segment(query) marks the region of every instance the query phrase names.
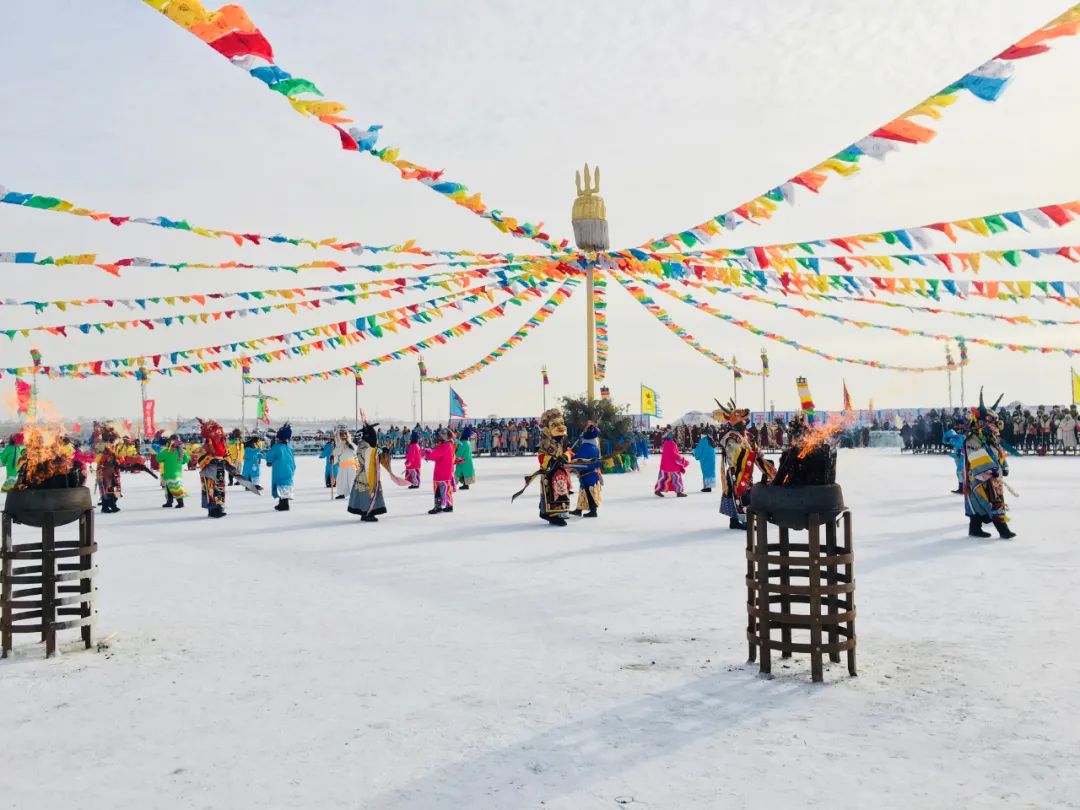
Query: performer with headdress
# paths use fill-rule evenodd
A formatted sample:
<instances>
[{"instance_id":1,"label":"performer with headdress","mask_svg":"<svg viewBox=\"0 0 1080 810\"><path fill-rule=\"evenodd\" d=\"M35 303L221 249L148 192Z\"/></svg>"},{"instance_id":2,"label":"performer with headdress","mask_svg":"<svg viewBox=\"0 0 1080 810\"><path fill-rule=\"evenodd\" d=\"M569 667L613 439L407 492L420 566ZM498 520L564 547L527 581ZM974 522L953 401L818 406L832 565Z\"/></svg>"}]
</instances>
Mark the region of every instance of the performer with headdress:
<instances>
[{"instance_id":1,"label":"performer with headdress","mask_svg":"<svg viewBox=\"0 0 1080 810\"><path fill-rule=\"evenodd\" d=\"M225 477L228 465L227 457L228 449L225 433L221 425L215 421L199 419L201 436L203 443L197 462L202 486L201 504L211 518L220 518L226 515L224 509L226 493Z\"/></svg>"},{"instance_id":2,"label":"performer with headdress","mask_svg":"<svg viewBox=\"0 0 1080 810\"><path fill-rule=\"evenodd\" d=\"M357 467L348 505L348 512L361 515L362 522L377 522L378 516L387 512L384 499L380 468L383 464L383 456L378 447L378 438L375 425L364 424L356 448ZM387 464L389 459L389 450L385 454Z\"/></svg>"},{"instance_id":3,"label":"performer with headdress","mask_svg":"<svg viewBox=\"0 0 1080 810\"><path fill-rule=\"evenodd\" d=\"M474 433L472 426L465 426L456 444L456 459L455 471L457 482L462 490L469 490L471 484L475 483L475 468L473 460L472 446L470 440Z\"/></svg>"},{"instance_id":4,"label":"performer with headdress","mask_svg":"<svg viewBox=\"0 0 1080 810\"><path fill-rule=\"evenodd\" d=\"M166 499L161 508L173 507L175 498L175 508L184 508L185 491L183 487L183 471L185 466L190 459L190 455L179 436L173 435L157 454L155 459L160 466L162 483L165 489Z\"/></svg>"},{"instance_id":5,"label":"performer with headdress","mask_svg":"<svg viewBox=\"0 0 1080 810\"><path fill-rule=\"evenodd\" d=\"M447 428L439 428L437 435L437 442L434 448L423 450L423 459L434 463L433 478L434 506L427 514L452 513L456 486L454 471L457 461L456 452L457 446Z\"/></svg>"},{"instance_id":6,"label":"performer with headdress","mask_svg":"<svg viewBox=\"0 0 1080 810\"><path fill-rule=\"evenodd\" d=\"M419 441L420 437L418 432L414 430L411 434L405 456L405 477L408 482L408 489L415 489L420 488L421 480L422 453Z\"/></svg>"},{"instance_id":7,"label":"performer with headdress","mask_svg":"<svg viewBox=\"0 0 1080 810\"><path fill-rule=\"evenodd\" d=\"M601 492L603 484L602 465L599 441L601 432L591 420L582 432L580 442L574 458L573 467L577 473L579 482L578 497L576 507L570 514L590 518L598 517L598 508L601 503Z\"/></svg>"},{"instance_id":8,"label":"performer with headdress","mask_svg":"<svg viewBox=\"0 0 1080 810\"><path fill-rule=\"evenodd\" d=\"M969 536L985 538L991 536L981 527L987 523L992 523L1002 539L1010 539L1016 536L1011 530L1008 523L1004 478L1009 475L1007 456L999 441L1000 421L995 411L1002 397L990 408L986 407L980 390L979 406L974 410L963 447L964 463L964 491L965 513L969 519Z\"/></svg>"},{"instance_id":9,"label":"performer with headdress","mask_svg":"<svg viewBox=\"0 0 1080 810\"><path fill-rule=\"evenodd\" d=\"M570 510L571 477L568 467L570 452L567 446L567 430L562 412L556 407L544 412L540 418L540 428L539 469L525 478L525 486L511 497L512 501L525 492L534 479L539 478L541 482L539 512L540 518L555 526L567 526L565 516Z\"/></svg>"},{"instance_id":10,"label":"performer with headdress","mask_svg":"<svg viewBox=\"0 0 1080 810\"><path fill-rule=\"evenodd\" d=\"M659 497L664 497L664 492L674 492L678 498L686 497L684 489L683 475L689 464L687 460L683 458L672 434L668 434L663 437L659 474L653 492Z\"/></svg>"},{"instance_id":11,"label":"performer with headdress","mask_svg":"<svg viewBox=\"0 0 1080 810\"><path fill-rule=\"evenodd\" d=\"M293 448L289 443L293 434L290 424L286 422L276 433L276 441L267 454L267 465L271 470L272 496L279 499L278 504L273 508L277 511L289 511L293 490L296 466Z\"/></svg>"},{"instance_id":12,"label":"performer with headdress","mask_svg":"<svg viewBox=\"0 0 1080 810\"><path fill-rule=\"evenodd\" d=\"M722 493L720 513L729 517L729 529L742 530L746 525L746 514L755 467L761 471L763 481L769 480L775 473L775 468L764 456L754 441L747 435L746 428L750 410L737 408L732 400L726 407L717 400L718 408L712 416L726 425L719 439L723 468Z\"/></svg>"},{"instance_id":13,"label":"performer with headdress","mask_svg":"<svg viewBox=\"0 0 1080 810\"><path fill-rule=\"evenodd\" d=\"M357 449L346 428L342 427L336 433L334 453L338 467L335 482L336 499L343 499L351 495L358 468Z\"/></svg>"},{"instance_id":14,"label":"performer with headdress","mask_svg":"<svg viewBox=\"0 0 1080 810\"><path fill-rule=\"evenodd\" d=\"M120 462L111 443L104 442L96 456L96 482L100 497L101 513L115 513L120 511L117 501L122 495L122 489L120 475Z\"/></svg>"}]
</instances>

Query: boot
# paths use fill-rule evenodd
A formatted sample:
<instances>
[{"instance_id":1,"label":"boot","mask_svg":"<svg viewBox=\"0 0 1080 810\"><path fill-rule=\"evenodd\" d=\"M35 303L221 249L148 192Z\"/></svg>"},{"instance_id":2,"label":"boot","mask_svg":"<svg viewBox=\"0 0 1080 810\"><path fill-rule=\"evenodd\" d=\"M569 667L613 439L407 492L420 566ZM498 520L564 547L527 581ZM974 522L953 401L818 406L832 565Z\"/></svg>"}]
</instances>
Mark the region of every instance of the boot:
<instances>
[{"instance_id":1,"label":"boot","mask_svg":"<svg viewBox=\"0 0 1080 810\"><path fill-rule=\"evenodd\" d=\"M686 493L684 492L678 492L676 496L678 498L683 498L687 497Z\"/></svg>"},{"instance_id":2,"label":"boot","mask_svg":"<svg viewBox=\"0 0 1080 810\"><path fill-rule=\"evenodd\" d=\"M980 518L971 516L969 524L969 536L974 537L987 538L991 536L990 534L982 529L982 522Z\"/></svg>"},{"instance_id":3,"label":"boot","mask_svg":"<svg viewBox=\"0 0 1080 810\"><path fill-rule=\"evenodd\" d=\"M442 510L443 513L452 513L453 511L453 505L445 507Z\"/></svg>"},{"instance_id":4,"label":"boot","mask_svg":"<svg viewBox=\"0 0 1080 810\"><path fill-rule=\"evenodd\" d=\"M378 522L378 518L374 515L365 515L361 517L361 522Z\"/></svg>"},{"instance_id":5,"label":"boot","mask_svg":"<svg viewBox=\"0 0 1080 810\"><path fill-rule=\"evenodd\" d=\"M599 516L595 508L583 514L583 517L588 518L595 518Z\"/></svg>"},{"instance_id":6,"label":"boot","mask_svg":"<svg viewBox=\"0 0 1080 810\"><path fill-rule=\"evenodd\" d=\"M711 487L706 487L701 490L702 493L711 493L712 489Z\"/></svg>"},{"instance_id":7,"label":"boot","mask_svg":"<svg viewBox=\"0 0 1080 810\"><path fill-rule=\"evenodd\" d=\"M280 498L278 504L273 508L277 511L289 511L290 507L288 498Z\"/></svg>"},{"instance_id":8,"label":"boot","mask_svg":"<svg viewBox=\"0 0 1080 810\"><path fill-rule=\"evenodd\" d=\"M173 500L174 502L173 496L171 492L167 492L166 500L162 507L163 508L169 508L173 506Z\"/></svg>"},{"instance_id":9,"label":"boot","mask_svg":"<svg viewBox=\"0 0 1080 810\"><path fill-rule=\"evenodd\" d=\"M442 511L437 494L435 497L433 509L429 510L428 513L430 515L438 514Z\"/></svg>"},{"instance_id":10,"label":"boot","mask_svg":"<svg viewBox=\"0 0 1080 810\"><path fill-rule=\"evenodd\" d=\"M214 505L209 508L208 513L208 517L213 518L223 518L226 514L222 506L220 505Z\"/></svg>"},{"instance_id":11,"label":"boot","mask_svg":"<svg viewBox=\"0 0 1080 810\"><path fill-rule=\"evenodd\" d=\"M1013 532L1012 532L1005 520L1001 518L993 519L993 524L997 531L1001 539L1011 539L1017 535Z\"/></svg>"},{"instance_id":12,"label":"boot","mask_svg":"<svg viewBox=\"0 0 1080 810\"><path fill-rule=\"evenodd\" d=\"M551 516L545 518L551 525L558 526L566 526L567 522L564 517L558 516Z\"/></svg>"},{"instance_id":13,"label":"boot","mask_svg":"<svg viewBox=\"0 0 1080 810\"><path fill-rule=\"evenodd\" d=\"M570 510L569 514L577 517L581 517L582 515L582 510L580 509Z\"/></svg>"},{"instance_id":14,"label":"boot","mask_svg":"<svg viewBox=\"0 0 1080 810\"><path fill-rule=\"evenodd\" d=\"M470 487L469 484L462 484L460 488L462 490L469 490Z\"/></svg>"},{"instance_id":15,"label":"boot","mask_svg":"<svg viewBox=\"0 0 1080 810\"><path fill-rule=\"evenodd\" d=\"M179 509L184 508L184 500L183 496L176 499L175 508Z\"/></svg>"},{"instance_id":16,"label":"boot","mask_svg":"<svg viewBox=\"0 0 1080 810\"><path fill-rule=\"evenodd\" d=\"M737 516L731 516L729 520L729 529L734 530L742 530L744 527L740 521Z\"/></svg>"}]
</instances>

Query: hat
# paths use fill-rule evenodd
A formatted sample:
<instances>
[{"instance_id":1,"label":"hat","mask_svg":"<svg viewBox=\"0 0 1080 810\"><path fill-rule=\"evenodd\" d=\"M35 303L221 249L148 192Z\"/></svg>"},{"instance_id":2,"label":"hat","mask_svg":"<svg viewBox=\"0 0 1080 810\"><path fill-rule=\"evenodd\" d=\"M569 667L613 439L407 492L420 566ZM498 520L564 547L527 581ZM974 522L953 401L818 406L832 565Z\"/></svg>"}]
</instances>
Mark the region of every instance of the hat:
<instances>
[{"instance_id":1,"label":"hat","mask_svg":"<svg viewBox=\"0 0 1080 810\"><path fill-rule=\"evenodd\" d=\"M365 424L361 429L360 433L362 441L372 447L378 446L378 437L375 429L375 425Z\"/></svg>"},{"instance_id":2,"label":"hat","mask_svg":"<svg viewBox=\"0 0 1080 810\"><path fill-rule=\"evenodd\" d=\"M714 398L719 408L713 412L712 416L719 421L726 422L731 425L735 425L746 422L750 414L750 410L737 408L733 400L729 400L728 404L724 405Z\"/></svg>"},{"instance_id":3,"label":"hat","mask_svg":"<svg viewBox=\"0 0 1080 810\"><path fill-rule=\"evenodd\" d=\"M410 435L410 443L415 443L419 442L420 437L418 432L414 430Z\"/></svg>"},{"instance_id":4,"label":"hat","mask_svg":"<svg viewBox=\"0 0 1080 810\"><path fill-rule=\"evenodd\" d=\"M292 436L292 429L290 423L285 423L276 433L276 437L279 441L286 442L290 440Z\"/></svg>"},{"instance_id":5,"label":"hat","mask_svg":"<svg viewBox=\"0 0 1080 810\"><path fill-rule=\"evenodd\" d=\"M468 441L473 435L474 433L472 426L466 426L461 432L460 436L462 440Z\"/></svg>"},{"instance_id":6,"label":"hat","mask_svg":"<svg viewBox=\"0 0 1080 810\"><path fill-rule=\"evenodd\" d=\"M583 443L587 443L599 445L600 432L596 425L589 423L581 434L581 439Z\"/></svg>"},{"instance_id":7,"label":"hat","mask_svg":"<svg viewBox=\"0 0 1080 810\"><path fill-rule=\"evenodd\" d=\"M450 437L450 431L446 428L439 428L437 432L437 438L441 441L448 441Z\"/></svg>"}]
</instances>

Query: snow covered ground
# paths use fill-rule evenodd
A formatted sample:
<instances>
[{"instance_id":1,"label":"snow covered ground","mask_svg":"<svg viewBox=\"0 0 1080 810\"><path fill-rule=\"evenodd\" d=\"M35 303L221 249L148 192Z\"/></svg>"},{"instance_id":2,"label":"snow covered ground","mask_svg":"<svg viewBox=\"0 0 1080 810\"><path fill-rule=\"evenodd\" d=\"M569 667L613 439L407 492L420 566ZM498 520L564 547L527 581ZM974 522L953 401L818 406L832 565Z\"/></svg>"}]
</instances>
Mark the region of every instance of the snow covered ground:
<instances>
[{"instance_id":1,"label":"snow covered ground","mask_svg":"<svg viewBox=\"0 0 1080 810\"><path fill-rule=\"evenodd\" d=\"M100 637L117 633L108 652L78 651L70 644L51 662L24 637L15 657L0 663L0 806L8 808L201 808L526 809L795 807L1076 807L1080 801L1080 644L1078 459L1017 459L1013 463L1015 541L969 539L949 459L861 449L841 453L840 478L855 516L859 678L849 679L843 665L829 665L824 686L810 684L808 660L797 658L766 681L746 662L743 541L718 514L718 494L702 495L694 471L690 499L660 501L651 494L656 458L641 474L609 477L600 519L552 529L537 520L534 491L510 505L529 460L479 460L477 487L459 495L456 513L429 517L430 490L388 492L390 514L374 525L362 524L322 490L320 461L301 459L293 512L278 514L271 499L231 490L225 520L211 522L194 503L182 512L159 509L159 489L146 476L127 476L121 514L99 517Z\"/></svg>"}]
</instances>

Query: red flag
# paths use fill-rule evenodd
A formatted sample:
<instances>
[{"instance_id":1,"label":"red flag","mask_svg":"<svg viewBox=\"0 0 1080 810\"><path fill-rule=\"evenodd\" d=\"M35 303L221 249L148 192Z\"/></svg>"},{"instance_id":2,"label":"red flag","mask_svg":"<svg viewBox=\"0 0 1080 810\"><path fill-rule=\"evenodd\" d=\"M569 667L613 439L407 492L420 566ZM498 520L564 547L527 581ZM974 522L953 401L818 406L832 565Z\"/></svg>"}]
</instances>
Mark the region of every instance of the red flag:
<instances>
[{"instance_id":1,"label":"red flag","mask_svg":"<svg viewBox=\"0 0 1080 810\"><path fill-rule=\"evenodd\" d=\"M143 437L152 437L156 431L156 428L154 420L155 400L151 399L146 399L143 404Z\"/></svg>"},{"instance_id":2,"label":"red flag","mask_svg":"<svg viewBox=\"0 0 1080 810\"><path fill-rule=\"evenodd\" d=\"M847 413L851 412L853 410L852 401L846 385L846 381L843 381L843 411Z\"/></svg>"},{"instance_id":3,"label":"red flag","mask_svg":"<svg viewBox=\"0 0 1080 810\"><path fill-rule=\"evenodd\" d=\"M17 409L18 415L27 415L29 412L32 393L32 385L16 378L15 383L16 389Z\"/></svg>"}]
</instances>

